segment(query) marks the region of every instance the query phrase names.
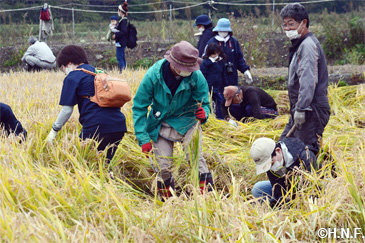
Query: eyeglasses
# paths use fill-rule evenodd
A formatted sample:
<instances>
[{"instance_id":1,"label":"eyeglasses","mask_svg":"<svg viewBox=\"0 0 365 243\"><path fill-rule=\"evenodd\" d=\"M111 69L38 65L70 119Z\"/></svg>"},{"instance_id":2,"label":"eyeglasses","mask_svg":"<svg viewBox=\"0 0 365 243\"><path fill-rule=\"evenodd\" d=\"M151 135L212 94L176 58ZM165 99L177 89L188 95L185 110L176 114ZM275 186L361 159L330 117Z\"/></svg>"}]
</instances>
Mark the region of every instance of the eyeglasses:
<instances>
[{"instance_id":1,"label":"eyeglasses","mask_svg":"<svg viewBox=\"0 0 365 243\"><path fill-rule=\"evenodd\" d=\"M289 27L290 28L295 26L300 23L296 22L292 21L294 22L285 23L281 25L282 28L286 28Z\"/></svg>"}]
</instances>

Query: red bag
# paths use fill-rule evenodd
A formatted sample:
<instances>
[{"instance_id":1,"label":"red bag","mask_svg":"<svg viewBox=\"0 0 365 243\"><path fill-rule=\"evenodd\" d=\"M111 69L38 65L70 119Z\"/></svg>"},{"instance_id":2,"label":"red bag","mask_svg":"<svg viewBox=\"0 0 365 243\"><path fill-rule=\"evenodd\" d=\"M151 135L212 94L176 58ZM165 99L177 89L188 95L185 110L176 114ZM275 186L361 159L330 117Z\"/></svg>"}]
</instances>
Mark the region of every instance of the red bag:
<instances>
[{"instance_id":1,"label":"red bag","mask_svg":"<svg viewBox=\"0 0 365 243\"><path fill-rule=\"evenodd\" d=\"M45 21L49 21L50 19L50 12L48 8L48 6L46 9L42 8L40 14L40 19Z\"/></svg>"}]
</instances>

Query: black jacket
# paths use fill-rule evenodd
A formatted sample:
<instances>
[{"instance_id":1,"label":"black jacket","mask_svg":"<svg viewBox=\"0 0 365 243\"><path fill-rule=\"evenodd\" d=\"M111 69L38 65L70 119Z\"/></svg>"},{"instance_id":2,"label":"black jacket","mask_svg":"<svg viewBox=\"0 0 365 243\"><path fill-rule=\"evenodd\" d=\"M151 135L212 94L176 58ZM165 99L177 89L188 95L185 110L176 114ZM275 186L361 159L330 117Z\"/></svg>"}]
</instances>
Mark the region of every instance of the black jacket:
<instances>
[{"instance_id":1,"label":"black jacket","mask_svg":"<svg viewBox=\"0 0 365 243\"><path fill-rule=\"evenodd\" d=\"M115 41L119 43L122 47L125 47L127 45L127 41L128 29L129 20L127 17L123 17L123 18L119 20L117 27L117 30L119 30L119 32L116 32L115 35L116 36Z\"/></svg>"},{"instance_id":2,"label":"black jacket","mask_svg":"<svg viewBox=\"0 0 365 243\"><path fill-rule=\"evenodd\" d=\"M295 167L302 168L310 172L311 170L311 165L316 169L316 157L312 150L310 146L305 145L302 141L296 138L286 138L278 142L285 144L289 152L293 157L294 162L287 169L288 173L292 171ZM291 187L290 181L290 177L286 175L282 176L282 177L274 173L273 171L269 170L267 173L268 177L273 188L273 195L276 200L279 200Z\"/></svg>"},{"instance_id":3,"label":"black jacket","mask_svg":"<svg viewBox=\"0 0 365 243\"><path fill-rule=\"evenodd\" d=\"M273 98L267 93L263 90L257 87L244 85L239 87L242 90L243 94L243 101L240 105L242 109L242 112L245 113L245 108L247 105L251 105L252 109L252 114L254 118L261 119L262 119L266 118L262 115L261 110L261 106L268 108L275 109L273 110L277 111L277 105ZM224 118L228 117L228 107L225 107L225 100L224 100L221 105L221 111Z\"/></svg>"},{"instance_id":4,"label":"black jacket","mask_svg":"<svg viewBox=\"0 0 365 243\"><path fill-rule=\"evenodd\" d=\"M204 53L207 43L214 35L212 31L212 28L207 28L209 29L205 29L200 37L199 42L198 40L197 48L199 51L199 57L202 57Z\"/></svg>"}]
</instances>

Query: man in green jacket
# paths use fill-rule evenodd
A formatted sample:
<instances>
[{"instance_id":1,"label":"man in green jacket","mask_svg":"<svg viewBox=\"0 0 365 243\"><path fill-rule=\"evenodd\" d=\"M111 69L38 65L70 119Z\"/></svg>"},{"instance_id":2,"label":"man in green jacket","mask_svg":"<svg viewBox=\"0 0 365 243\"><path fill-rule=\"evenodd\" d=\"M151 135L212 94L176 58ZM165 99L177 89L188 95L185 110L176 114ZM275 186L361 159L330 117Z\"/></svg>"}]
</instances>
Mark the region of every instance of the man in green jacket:
<instances>
[{"instance_id":1,"label":"man in green jacket","mask_svg":"<svg viewBox=\"0 0 365 243\"><path fill-rule=\"evenodd\" d=\"M158 169L154 172L158 173L159 180L157 185L161 195L167 198L171 196L170 189L174 189L174 181L171 172L171 166L174 142L182 142L185 148L188 146L196 129L201 133L201 129L198 123L205 123L209 115L209 92L206 80L199 69L200 65L199 51L189 43L185 41L181 41L173 46L170 50L165 53L165 58L155 63L146 73L141 83L133 100L133 117L135 133L142 150L148 157L152 151L154 153L158 164ZM213 185L212 176L207 167L206 162L201 153L201 139L199 142L199 165L200 187L202 193L205 188L212 191ZM148 107L152 107L149 112Z\"/></svg>"}]
</instances>

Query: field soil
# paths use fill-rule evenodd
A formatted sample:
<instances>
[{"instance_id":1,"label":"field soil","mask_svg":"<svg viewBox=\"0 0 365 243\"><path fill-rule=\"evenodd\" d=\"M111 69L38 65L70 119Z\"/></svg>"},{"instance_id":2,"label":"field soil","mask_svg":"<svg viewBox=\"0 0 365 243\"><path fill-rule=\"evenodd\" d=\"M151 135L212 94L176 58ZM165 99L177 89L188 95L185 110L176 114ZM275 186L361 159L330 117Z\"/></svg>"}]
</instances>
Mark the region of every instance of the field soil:
<instances>
[{"instance_id":1,"label":"field soil","mask_svg":"<svg viewBox=\"0 0 365 243\"><path fill-rule=\"evenodd\" d=\"M276 53L276 55L267 55L266 66L269 68L256 68L252 67L251 71L256 85L264 88L281 89L286 89L287 73L287 67L285 67L287 61L288 47L284 46L278 46L278 44L270 44L270 49ZM154 62L162 58L166 50L174 43L143 41L139 41L138 46L134 49L130 49L126 48L126 54L127 64L131 67L136 67L138 61L144 60L147 62ZM96 43L76 43L83 46L87 54L90 63L95 66L106 69L117 68L115 56L115 48L110 42L100 42ZM330 83L337 83L343 81L350 85L360 84L365 82L365 65L347 65L339 66L329 65L329 71ZM22 65L20 61L21 55L19 54L21 49L20 45L16 46L4 47L0 48L0 72L7 72L11 71L22 70ZM53 42L48 43L56 57L60 51L66 44L60 44ZM245 84L244 76L240 73L240 83ZM282 60L278 63L277 55L280 55ZM282 41L279 37L278 40L272 43L280 42ZM328 60L328 63L333 63L333 60Z\"/></svg>"}]
</instances>

